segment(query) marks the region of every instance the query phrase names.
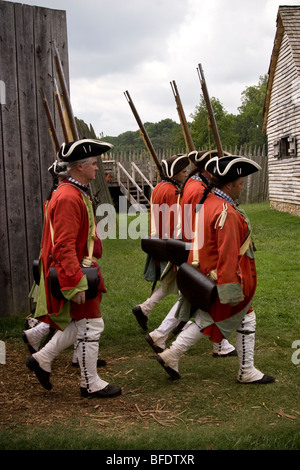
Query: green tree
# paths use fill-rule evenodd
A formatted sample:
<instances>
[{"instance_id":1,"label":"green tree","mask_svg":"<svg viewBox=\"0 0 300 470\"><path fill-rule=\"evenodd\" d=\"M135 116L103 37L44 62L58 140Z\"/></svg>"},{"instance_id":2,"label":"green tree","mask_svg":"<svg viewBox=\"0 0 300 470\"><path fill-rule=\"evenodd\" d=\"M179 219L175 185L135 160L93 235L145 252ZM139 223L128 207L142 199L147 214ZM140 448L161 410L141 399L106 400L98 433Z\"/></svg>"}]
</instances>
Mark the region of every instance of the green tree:
<instances>
[{"instance_id":1,"label":"green tree","mask_svg":"<svg viewBox=\"0 0 300 470\"><path fill-rule=\"evenodd\" d=\"M216 146L212 128L209 121L209 117L205 101L203 97L201 97L199 106L196 107L195 112L190 116L194 119L191 124L191 134L196 148L203 149L211 148L216 148ZM235 115L227 113L220 101L216 97L211 97L211 103L217 124L222 146L228 148L237 146L238 137L234 131L234 125Z\"/></svg>"},{"instance_id":2,"label":"green tree","mask_svg":"<svg viewBox=\"0 0 300 470\"><path fill-rule=\"evenodd\" d=\"M147 132L150 138L155 149L164 149L177 147L174 141L174 137L181 131L181 126L171 119L168 118L153 124L148 122L144 124Z\"/></svg>"},{"instance_id":3,"label":"green tree","mask_svg":"<svg viewBox=\"0 0 300 470\"><path fill-rule=\"evenodd\" d=\"M235 131L238 136L238 146L262 146L267 143L267 136L262 132L263 120L263 114L267 85L267 75L260 76L258 85L248 87L242 92L241 105L238 109L239 113L236 117L234 127Z\"/></svg>"},{"instance_id":4,"label":"green tree","mask_svg":"<svg viewBox=\"0 0 300 470\"><path fill-rule=\"evenodd\" d=\"M181 131L180 125L171 119L167 118L156 123L146 122L144 125L145 129L148 134L153 146L157 150L180 147L178 148L184 148L184 140ZM140 131L127 131L116 137L105 136L102 140L106 140L114 145L114 151L137 152L145 150L145 145L140 135Z\"/></svg>"},{"instance_id":5,"label":"green tree","mask_svg":"<svg viewBox=\"0 0 300 470\"><path fill-rule=\"evenodd\" d=\"M236 148L246 147L262 146L267 143L267 136L262 133L263 113L267 82L267 75L260 76L258 85L250 86L245 89L241 96L241 105L238 109L238 115L228 113L218 98L212 97L211 102L218 128L223 148L229 151L234 152ZM154 147L157 151L171 149L175 151L185 151L185 142L180 124L177 123L171 119L167 118L156 123L146 122L144 125ZM211 126L209 125L208 112L204 98L201 96L200 103L190 117L191 121L189 125L194 144L197 149L215 148L216 146ZM138 130L125 132L116 137L105 136L101 135L101 139L106 140L114 145L114 152L136 152L145 151L145 146Z\"/></svg>"}]
</instances>

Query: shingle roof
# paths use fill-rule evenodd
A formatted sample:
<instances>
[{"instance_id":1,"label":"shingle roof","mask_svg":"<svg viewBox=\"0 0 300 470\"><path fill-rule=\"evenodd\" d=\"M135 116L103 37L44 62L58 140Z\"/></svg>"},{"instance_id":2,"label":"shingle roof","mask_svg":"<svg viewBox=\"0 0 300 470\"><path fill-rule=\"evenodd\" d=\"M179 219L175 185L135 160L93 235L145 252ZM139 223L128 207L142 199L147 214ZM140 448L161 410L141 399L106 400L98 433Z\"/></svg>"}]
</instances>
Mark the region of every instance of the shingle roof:
<instances>
[{"instance_id":1,"label":"shingle roof","mask_svg":"<svg viewBox=\"0 0 300 470\"><path fill-rule=\"evenodd\" d=\"M293 57L300 77L300 6L279 6L277 17L277 26L268 74L269 74L266 96L264 107L264 113L263 132L266 132L266 128L271 94L276 67L281 44L284 33L287 35L290 43Z\"/></svg>"}]
</instances>

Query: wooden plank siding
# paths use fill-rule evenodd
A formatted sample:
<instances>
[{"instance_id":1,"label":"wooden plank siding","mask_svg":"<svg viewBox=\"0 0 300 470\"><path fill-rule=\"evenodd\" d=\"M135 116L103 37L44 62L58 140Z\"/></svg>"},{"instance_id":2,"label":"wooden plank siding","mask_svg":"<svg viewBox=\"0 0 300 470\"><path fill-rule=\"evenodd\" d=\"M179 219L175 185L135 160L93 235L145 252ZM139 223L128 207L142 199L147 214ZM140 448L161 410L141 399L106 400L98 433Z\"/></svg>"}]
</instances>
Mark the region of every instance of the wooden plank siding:
<instances>
[{"instance_id":1,"label":"wooden plank siding","mask_svg":"<svg viewBox=\"0 0 300 470\"><path fill-rule=\"evenodd\" d=\"M271 207L280 210L287 211L295 215L300 215L300 6L279 6L277 18L277 28L271 57L264 113L264 123L263 130L268 134L268 162L269 196ZM276 143L288 136L293 136L296 141L296 154L284 157L278 156L275 151Z\"/></svg>"},{"instance_id":2,"label":"wooden plank siding","mask_svg":"<svg viewBox=\"0 0 300 470\"><path fill-rule=\"evenodd\" d=\"M5 316L28 313L30 308L28 296L33 280L32 271L32 262L39 254L43 220L42 207L51 187L52 183L48 170L55 158L48 130L48 124L43 107L39 88L44 88L54 119L56 119L52 83L54 68L53 55L50 41L55 40L64 64L65 75L68 79L68 62L66 16L65 12L4 1L0 1L0 81L5 84L5 102L0 104L0 234L1 243L0 258L0 287L1 297L0 316Z\"/></svg>"},{"instance_id":3,"label":"wooden plank siding","mask_svg":"<svg viewBox=\"0 0 300 470\"><path fill-rule=\"evenodd\" d=\"M4 188L6 205L6 229L7 237L3 241L7 246L9 257L3 261L2 256L2 249L0 255L1 285L3 281L9 287L8 294L1 302L1 309L4 314L16 308L19 303L24 304L23 292L29 289L27 274L25 217L23 195L22 159L19 126L19 104L17 84L17 75L12 74L10 70L17 70L16 41L13 4L3 2L1 6L1 47L0 62L1 78L6 85L6 104L1 106L2 136L2 166L4 170L5 182ZM4 275L3 270L7 276L6 280L3 279Z\"/></svg>"}]
</instances>

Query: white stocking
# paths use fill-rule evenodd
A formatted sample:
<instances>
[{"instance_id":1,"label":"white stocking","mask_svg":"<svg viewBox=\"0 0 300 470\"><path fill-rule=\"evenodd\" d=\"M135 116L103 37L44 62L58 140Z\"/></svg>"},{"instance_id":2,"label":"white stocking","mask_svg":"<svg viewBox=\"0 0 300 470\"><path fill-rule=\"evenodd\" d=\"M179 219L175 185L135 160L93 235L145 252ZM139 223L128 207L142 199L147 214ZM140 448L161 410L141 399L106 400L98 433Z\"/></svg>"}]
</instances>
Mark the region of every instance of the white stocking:
<instances>
[{"instance_id":1,"label":"white stocking","mask_svg":"<svg viewBox=\"0 0 300 470\"><path fill-rule=\"evenodd\" d=\"M73 352L72 363L77 364L78 362L77 344L78 343L75 343L73 348Z\"/></svg>"},{"instance_id":2,"label":"white stocking","mask_svg":"<svg viewBox=\"0 0 300 470\"><path fill-rule=\"evenodd\" d=\"M78 358L81 371L81 380L80 385L82 388L86 388L89 393L95 392L101 390L107 386L108 382L104 381L98 376L97 363L99 348L99 340L104 328L104 323L102 318L95 318L91 319L85 319L75 322L78 330L77 345Z\"/></svg>"},{"instance_id":3,"label":"white stocking","mask_svg":"<svg viewBox=\"0 0 300 470\"><path fill-rule=\"evenodd\" d=\"M253 310L251 313L247 313L236 331L236 348L239 359L240 369L239 367L238 380L239 382L246 383L255 381L259 380L263 377L263 373L262 373L254 367L254 354L255 340L256 318L255 313Z\"/></svg>"},{"instance_id":4,"label":"white stocking","mask_svg":"<svg viewBox=\"0 0 300 470\"><path fill-rule=\"evenodd\" d=\"M179 324L179 320L175 316L178 306L179 302L177 301L157 329L154 330L149 334L156 346L160 347L161 349L165 349L167 339L169 335L178 324Z\"/></svg>"},{"instance_id":5,"label":"white stocking","mask_svg":"<svg viewBox=\"0 0 300 470\"><path fill-rule=\"evenodd\" d=\"M140 306L144 314L148 317L150 314L153 308L164 298L170 294L168 293L163 291L163 289L161 285L160 285L146 301L142 304L140 304Z\"/></svg>"},{"instance_id":6,"label":"white stocking","mask_svg":"<svg viewBox=\"0 0 300 470\"><path fill-rule=\"evenodd\" d=\"M46 323L41 321L42 322L38 322L36 326L35 326L30 329L24 331L25 334L29 343L34 349L36 351L38 351L40 347L41 342L44 336L49 333L50 327L50 325Z\"/></svg>"},{"instance_id":7,"label":"white stocking","mask_svg":"<svg viewBox=\"0 0 300 470\"><path fill-rule=\"evenodd\" d=\"M164 360L165 365L178 372L178 366L179 360L184 353L191 347L197 343L203 336L198 325L194 322L190 322L192 323L184 329L177 337L170 347L158 355Z\"/></svg>"},{"instance_id":8,"label":"white stocking","mask_svg":"<svg viewBox=\"0 0 300 470\"><path fill-rule=\"evenodd\" d=\"M219 355L224 355L228 354L235 349L228 341L228 340L224 338L220 343L213 343L213 353Z\"/></svg>"},{"instance_id":9,"label":"white stocking","mask_svg":"<svg viewBox=\"0 0 300 470\"><path fill-rule=\"evenodd\" d=\"M55 333L51 340L39 351L33 354L33 356L38 362L41 368L47 372L51 372L51 366L52 362L57 355L62 351L70 346L75 342L77 335L77 329L74 321L70 321L72 322L63 331L59 330Z\"/></svg>"}]
</instances>

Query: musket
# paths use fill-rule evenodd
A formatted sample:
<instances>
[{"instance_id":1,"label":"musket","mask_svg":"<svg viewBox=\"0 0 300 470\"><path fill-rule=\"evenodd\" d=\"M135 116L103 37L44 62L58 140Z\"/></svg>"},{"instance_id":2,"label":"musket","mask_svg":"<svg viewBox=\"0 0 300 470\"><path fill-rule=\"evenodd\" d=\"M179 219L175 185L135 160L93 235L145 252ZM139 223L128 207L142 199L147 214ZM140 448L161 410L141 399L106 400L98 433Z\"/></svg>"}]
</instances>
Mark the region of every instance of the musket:
<instances>
[{"instance_id":1,"label":"musket","mask_svg":"<svg viewBox=\"0 0 300 470\"><path fill-rule=\"evenodd\" d=\"M182 129L186 146L187 150L188 153L195 149L195 148L186 117L184 111L180 97L177 87L176 82L173 80L174 81L170 82L173 93L177 107L177 111L179 116L180 122Z\"/></svg>"},{"instance_id":2,"label":"musket","mask_svg":"<svg viewBox=\"0 0 300 470\"><path fill-rule=\"evenodd\" d=\"M202 91L208 112L209 116L210 124L211 124L214 136L219 158L223 156L223 151L221 141L218 130L217 125L209 96L203 71L201 64L198 64L198 66L197 70L199 78L201 85Z\"/></svg>"},{"instance_id":3,"label":"musket","mask_svg":"<svg viewBox=\"0 0 300 470\"><path fill-rule=\"evenodd\" d=\"M79 140L79 135L76 124L75 119L73 112L66 80L65 81L65 77L60 57L59 52L54 42L52 42L55 54L54 57L56 68L57 73L61 89L60 99L64 113L63 114L63 120L69 137L67 141L74 140ZM92 198L93 200L93 188L91 184L89 185Z\"/></svg>"},{"instance_id":4,"label":"musket","mask_svg":"<svg viewBox=\"0 0 300 470\"><path fill-rule=\"evenodd\" d=\"M65 120L65 118L63 106L61 99L60 93L57 86L56 80L55 79L53 80L54 86L54 93L56 105L58 112L64 137L66 143L68 143L73 139L71 138L70 140L70 138Z\"/></svg>"},{"instance_id":5,"label":"musket","mask_svg":"<svg viewBox=\"0 0 300 470\"><path fill-rule=\"evenodd\" d=\"M134 104L132 100L128 91L125 91L124 94L127 100L135 118L139 127L139 131L142 139L150 155L154 162L161 177L163 176L163 170L151 141L145 128L138 114Z\"/></svg>"},{"instance_id":6,"label":"musket","mask_svg":"<svg viewBox=\"0 0 300 470\"><path fill-rule=\"evenodd\" d=\"M60 146L53 120L51 114L49 107L48 102L43 89L41 88L40 87L40 91L44 108L49 125L49 132L52 142L54 150L55 156L59 150Z\"/></svg>"},{"instance_id":7,"label":"musket","mask_svg":"<svg viewBox=\"0 0 300 470\"><path fill-rule=\"evenodd\" d=\"M64 73L60 57L59 52L56 46L53 41L53 46L55 54L54 57L57 72L61 89L62 95L61 100L62 98L66 111L67 117L69 124L73 140L78 140L79 138L78 132L73 112L68 89L64 74Z\"/></svg>"}]
</instances>

